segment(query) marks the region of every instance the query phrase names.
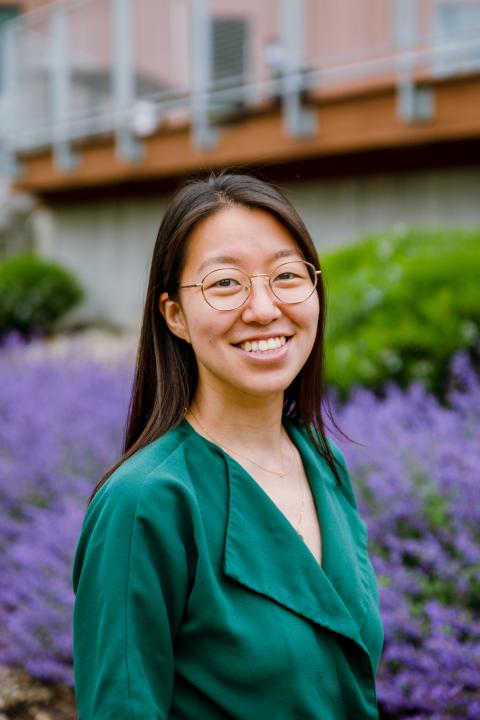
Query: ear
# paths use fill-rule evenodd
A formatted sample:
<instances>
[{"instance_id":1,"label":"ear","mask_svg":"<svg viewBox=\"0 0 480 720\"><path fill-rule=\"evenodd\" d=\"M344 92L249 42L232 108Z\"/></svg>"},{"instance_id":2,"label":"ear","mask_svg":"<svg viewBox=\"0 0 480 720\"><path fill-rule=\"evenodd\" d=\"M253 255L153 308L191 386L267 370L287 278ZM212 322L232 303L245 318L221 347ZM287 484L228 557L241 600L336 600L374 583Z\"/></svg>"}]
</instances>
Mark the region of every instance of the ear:
<instances>
[{"instance_id":1,"label":"ear","mask_svg":"<svg viewBox=\"0 0 480 720\"><path fill-rule=\"evenodd\" d=\"M163 292L160 296L159 301L159 309L164 318L169 329L174 335L190 343L190 336L184 313L180 305L177 301L170 299L167 292Z\"/></svg>"}]
</instances>

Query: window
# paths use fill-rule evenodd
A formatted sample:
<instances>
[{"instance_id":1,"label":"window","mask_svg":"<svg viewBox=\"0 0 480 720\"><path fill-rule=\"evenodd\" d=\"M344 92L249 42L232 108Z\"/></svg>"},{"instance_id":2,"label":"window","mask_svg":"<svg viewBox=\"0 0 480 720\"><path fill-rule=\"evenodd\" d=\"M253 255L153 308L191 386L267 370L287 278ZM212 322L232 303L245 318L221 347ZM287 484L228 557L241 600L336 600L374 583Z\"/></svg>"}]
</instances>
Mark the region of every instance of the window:
<instances>
[{"instance_id":1,"label":"window","mask_svg":"<svg viewBox=\"0 0 480 720\"><path fill-rule=\"evenodd\" d=\"M212 30L212 75L214 83L231 79L233 83L243 82L246 78L247 57L246 57L247 23L246 19L226 19L214 18Z\"/></svg>"},{"instance_id":2,"label":"window","mask_svg":"<svg viewBox=\"0 0 480 720\"><path fill-rule=\"evenodd\" d=\"M466 0L463 1L438 2L435 7L434 30L434 43L436 47L445 47L445 51L436 57L434 68L440 74L450 74L469 69L478 69L480 65L480 3Z\"/></svg>"},{"instance_id":3,"label":"window","mask_svg":"<svg viewBox=\"0 0 480 720\"><path fill-rule=\"evenodd\" d=\"M0 26L6 21L12 19L18 14L18 10L17 6L14 5L10 6L0 6Z\"/></svg>"},{"instance_id":4,"label":"window","mask_svg":"<svg viewBox=\"0 0 480 720\"><path fill-rule=\"evenodd\" d=\"M4 87L2 86L3 80L3 57L5 22L14 18L18 14L18 10L17 6L0 6L0 93Z\"/></svg>"},{"instance_id":5,"label":"window","mask_svg":"<svg viewBox=\"0 0 480 720\"><path fill-rule=\"evenodd\" d=\"M233 86L232 92L222 96L221 100L211 102L210 106L215 114L226 115L244 105L246 98L245 90L240 86L248 80L248 44L247 40L248 32L248 23L246 19L240 18L217 18L212 20L212 64L211 75L213 84L215 88L228 90L228 88Z\"/></svg>"}]
</instances>

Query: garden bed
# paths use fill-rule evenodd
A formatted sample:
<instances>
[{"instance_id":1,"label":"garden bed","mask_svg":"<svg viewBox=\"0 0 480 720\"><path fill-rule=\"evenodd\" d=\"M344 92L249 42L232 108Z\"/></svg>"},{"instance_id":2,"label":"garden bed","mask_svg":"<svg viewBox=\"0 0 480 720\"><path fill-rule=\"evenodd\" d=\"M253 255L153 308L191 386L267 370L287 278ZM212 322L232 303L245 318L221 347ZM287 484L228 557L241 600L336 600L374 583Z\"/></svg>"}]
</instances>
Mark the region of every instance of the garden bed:
<instances>
[{"instance_id":1,"label":"garden bed","mask_svg":"<svg viewBox=\"0 0 480 720\"><path fill-rule=\"evenodd\" d=\"M478 501L480 454L480 384L465 355L457 356L443 405L418 383L403 391L391 385L382 398L359 388L337 412L338 423L358 444L343 442L359 504L368 528L371 555L379 581L381 611L385 626L385 645L378 675L378 698L383 720L444 720L449 717L476 720L480 717L480 507ZM92 359L92 335L88 339L72 338L70 342L25 346L13 340L0 351L0 570L0 664L24 668L44 684L30 683L25 675L0 674L0 699L5 681L22 684L33 693L32 699L0 707L0 719L70 720L73 716L71 622L73 602L71 583L72 558L90 492L103 473L120 455L133 371L134 340L123 343L115 355L112 345Z\"/></svg>"}]
</instances>

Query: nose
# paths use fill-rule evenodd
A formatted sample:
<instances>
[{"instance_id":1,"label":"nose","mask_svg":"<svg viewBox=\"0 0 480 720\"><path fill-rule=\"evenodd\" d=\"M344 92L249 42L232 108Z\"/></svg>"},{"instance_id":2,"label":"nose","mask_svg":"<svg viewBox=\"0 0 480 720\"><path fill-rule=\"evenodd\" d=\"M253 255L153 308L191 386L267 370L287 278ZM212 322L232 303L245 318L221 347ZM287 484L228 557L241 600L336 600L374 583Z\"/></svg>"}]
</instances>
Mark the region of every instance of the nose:
<instances>
[{"instance_id":1,"label":"nose","mask_svg":"<svg viewBox=\"0 0 480 720\"><path fill-rule=\"evenodd\" d=\"M278 305L279 301L275 297L271 291L267 277L261 276L255 276L251 281L251 287L249 296L243 308L242 317L243 321L248 323L257 322L262 325L266 325L281 316L281 311Z\"/></svg>"}]
</instances>

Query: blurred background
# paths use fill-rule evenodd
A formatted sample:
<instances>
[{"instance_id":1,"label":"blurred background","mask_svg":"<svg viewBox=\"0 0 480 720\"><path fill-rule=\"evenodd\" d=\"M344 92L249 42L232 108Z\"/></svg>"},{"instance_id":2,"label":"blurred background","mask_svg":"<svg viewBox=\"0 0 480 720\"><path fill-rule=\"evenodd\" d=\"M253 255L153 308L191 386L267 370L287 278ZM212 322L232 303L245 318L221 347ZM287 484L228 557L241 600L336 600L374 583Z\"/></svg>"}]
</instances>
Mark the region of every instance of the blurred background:
<instances>
[{"instance_id":1,"label":"blurred background","mask_svg":"<svg viewBox=\"0 0 480 720\"><path fill-rule=\"evenodd\" d=\"M259 170L263 176L279 181L305 217L320 251L396 225L478 227L480 223L479 181L480 177L480 2L469 0L232 0L80 0L51 3L32 0L16 3L1 0L0 129L2 192L0 223L2 257L32 246L38 255L59 261L76 273L87 293L76 318L138 327L151 246L169 193L183 176L216 167L240 166Z\"/></svg>"},{"instance_id":2,"label":"blurred background","mask_svg":"<svg viewBox=\"0 0 480 720\"><path fill-rule=\"evenodd\" d=\"M324 269L329 301L327 372L341 426L364 446L345 445L380 582L387 641L378 682L381 718L480 718L480 511L478 507L480 404L479 365L480 299L480 0L8 0L0 0L0 510L0 571L7 580L0 593L0 717L49 718L72 718L70 562L90 490L119 454L150 259L162 213L173 191L183 179L225 167L251 172L278 184L300 211L314 239Z\"/></svg>"}]
</instances>

